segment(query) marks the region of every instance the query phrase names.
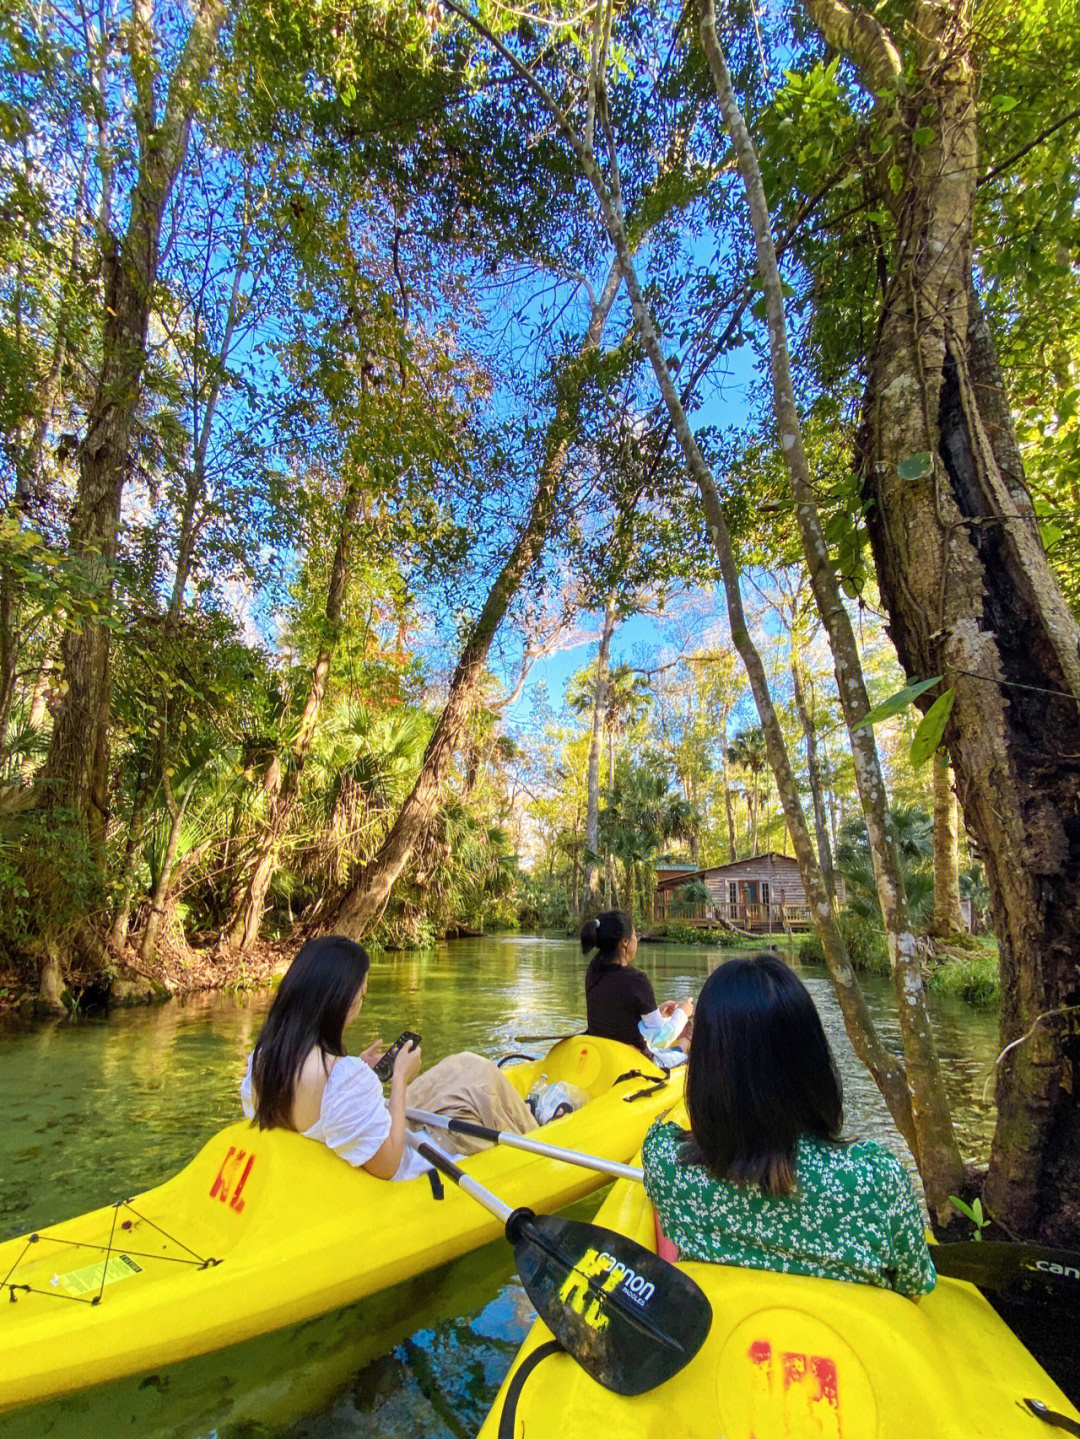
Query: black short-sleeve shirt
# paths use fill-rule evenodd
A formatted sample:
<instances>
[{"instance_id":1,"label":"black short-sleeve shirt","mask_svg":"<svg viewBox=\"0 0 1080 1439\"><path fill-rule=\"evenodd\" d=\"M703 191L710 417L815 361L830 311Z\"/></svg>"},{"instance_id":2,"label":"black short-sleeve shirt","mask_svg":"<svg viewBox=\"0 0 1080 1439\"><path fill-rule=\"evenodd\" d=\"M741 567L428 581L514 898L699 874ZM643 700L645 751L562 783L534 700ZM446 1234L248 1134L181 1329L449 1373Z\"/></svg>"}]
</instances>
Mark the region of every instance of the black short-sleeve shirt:
<instances>
[{"instance_id":1,"label":"black short-sleeve shirt","mask_svg":"<svg viewBox=\"0 0 1080 1439\"><path fill-rule=\"evenodd\" d=\"M587 1016L587 1033L593 1036L614 1039L647 1052L647 1048L638 1028L638 1022L642 1016L655 1010L657 1006L652 986L647 976L633 967L599 963L595 956L587 970L585 981Z\"/></svg>"}]
</instances>

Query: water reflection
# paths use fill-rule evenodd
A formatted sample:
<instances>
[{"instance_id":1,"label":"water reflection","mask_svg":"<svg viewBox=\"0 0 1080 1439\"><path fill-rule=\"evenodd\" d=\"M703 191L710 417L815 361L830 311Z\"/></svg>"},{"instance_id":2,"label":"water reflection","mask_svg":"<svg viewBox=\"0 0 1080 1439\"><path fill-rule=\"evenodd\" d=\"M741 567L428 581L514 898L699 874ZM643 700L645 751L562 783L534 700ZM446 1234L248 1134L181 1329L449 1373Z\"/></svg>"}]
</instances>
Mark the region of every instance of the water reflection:
<instances>
[{"instance_id":1,"label":"water reflection","mask_svg":"<svg viewBox=\"0 0 1080 1439\"><path fill-rule=\"evenodd\" d=\"M254 1439L258 1436L455 1439L475 1432L531 1319L528 1302L512 1274L510 1248L500 1243L363 1304L171 1369L0 1418L0 1439L127 1433L146 1439ZM209 1135L238 1116L238 1081L272 995L198 996L146 1011L0 1031L0 1223L4 1237L51 1223L158 1182L184 1164ZM365 1007L348 1039L355 1052L379 1034L387 1044L405 1027L422 1033L425 1065L464 1047L489 1055L543 1050L530 1036L567 1034L583 1027L583 960L576 942L533 936L500 936L375 960ZM966 1158L984 1151L994 1116L982 1089L997 1052L997 1017L954 1003L938 1005L934 1024ZM904 1150L875 1086L854 1058L824 973L801 971L818 1004L843 1077L848 1132ZM648 945L637 957L660 997L694 995L723 952L702 947ZM898 1054L901 1043L889 983L867 983L868 1002L886 1044Z\"/></svg>"}]
</instances>

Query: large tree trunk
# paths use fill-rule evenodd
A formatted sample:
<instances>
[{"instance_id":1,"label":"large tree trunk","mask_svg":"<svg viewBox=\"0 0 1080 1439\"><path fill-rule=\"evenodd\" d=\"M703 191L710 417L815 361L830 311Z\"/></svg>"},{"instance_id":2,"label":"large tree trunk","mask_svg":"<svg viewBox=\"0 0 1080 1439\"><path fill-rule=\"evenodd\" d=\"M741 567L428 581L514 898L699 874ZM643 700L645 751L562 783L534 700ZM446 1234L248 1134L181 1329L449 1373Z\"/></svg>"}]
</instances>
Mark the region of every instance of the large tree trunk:
<instances>
[{"instance_id":1,"label":"large tree trunk","mask_svg":"<svg viewBox=\"0 0 1080 1439\"><path fill-rule=\"evenodd\" d=\"M199 94L211 68L226 10L221 0L201 0L170 84L161 125L157 124L151 83L150 39L143 26L133 26L132 70L136 73L136 108L140 145L139 174L131 190L129 221L124 239L106 238L102 362L79 453L79 486L68 542L107 602L112 593L112 571L131 434L141 397L148 323L159 264L161 223L165 205L186 152L192 118ZM109 629L89 621L66 635L62 647L64 693L39 787L43 808L69 808L96 847L100 848L105 830L109 703Z\"/></svg>"},{"instance_id":2,"label":"large tree trunk","mask_svg":"<svg viewBox=\"0 0 1080 1439\"><path fill-rule=\"evenodd\" d=\"M27 504L41 500L41 469L46 440L53 420L67 349L70 319L65 299L67 294L74 291L79 271L82 234L81 204L77 203L72 221L72 235L66 279L61 288L52 353L49 366L38 387L34 425L28 449L19 459L16 468L16 484L8 514L20 523ZM14 627L17 583L9 565L0 566L0 739L6 734L15 688L20 637ZM90 154L87 146L74 192L79 201L83 195Z\"/></svg>"},{"instance_id":3,"label":"large tree trunk","mask_svg":"<svg viewBox=\"0 0 1080 1439\"><path fill-rule=\"evenodd\" d=\"M942 1228L956 1218L948 1199L962 1184L963 1170L924 994L919 954L908 911L900 855L889 812L888 797L872 726L865 723L870 708L853 628L842 599L818 513L791 378L783 297L769 214L756 155L734 93L725 57L717 36L713 0L700 0L702 41L747 194L768 321L770 370L780 447L795 504L795 516L817 608L828 637L873 864L876 886L888 943L907 1078L918 1141L915 1153L931 1213Z\"/></svg>"},{"instance_id":4,"label":"large tree trunk","mask_svg":"<svg viewBox=\"0 0 1080 1439\"><path fill-rule=\"evenodd\" d=\"M933 758L933 840L934 862L934 904L930 931L935 937L944 938L962 933L964 928L960 902L958 860L957 806L947 754L939 751Z\"/></svg>"},{"instance_id":5,"label":"large tree trunk","mask_svg":"<svg viewBox=\"0 0 1080 1439\"><path fill-rule=\"evenodd\" d=\"M889 284L870 361L860 452L871 540L892 638L908 675L941 675L956 697L945 737L966 822L987 868L1002 977L1001 1041L1006 1051L997 1069L998 1118L983 1197L989 1214L1013 1235L1054 1244L1080 1245L1080 1023L1080 634L1043 553L992 341L972 287L971 245L977 163L977 80L971 60L971 4L915 4L915 78L909 125L933 125L936 142L911 152L895 207L897 231ZM829 29L837 1L807 0L807 7L827 38L852 52L876 90L892 43L878 33L867 55L852 30L843 38Z\"/></svg>"},{"instance_id":6,"label":"large tree trunk","mask_svg":"<svg viewBox=\"0 0 1080 1439\"><path fill-rule=\"evenodd\" d=\"M199 516L207 491L207 457L223 381L242 304L241 283L245 271L251 215L247 209L238 239L232 285L221 344L216 356L210 362L210 373L205 395L195 370L192 398L194 449L192 463L184 477L184 501L178 529L174 577L162 636L166 645L174 638L183 612L186 587L195 564ZM110 931L110 944L120 950L126 943L135 896L135 872L141 847L152 778L150 747L157 747L157 774L164 775L168 761L168 695L163 690L158 697L155 715L142 744L119 888L119 900ZM168 892L151 898L151 917L167 903ZM147 963L153 956L153 943L148 950L144 937L139 956ZM245 196L250 194L250 177L245 175Z\"/></svg>"},{"instance_id":7,"label":"large tree trunk","mask_svg":"<svg viewBox=\"0 0 1080 1439\"><path fill-rule=\"evenodd\" d=\"M435 810L454 753L473 710L482 681L491 642L509 606L541 552L555 516L569 444L568 434L574 374L563 377L568 389L560 394L550 432L549 446L527 522L495 581L457 664L445 706L426 749L417 781L376 854L355 876L341 901L321 920L324 928L359 939L376 923L383 912L393 886ZM595 303L580 353L583 358L597 346L620 285L619 266L613 265L599 300Z\"/></svg>"}]
</instances>

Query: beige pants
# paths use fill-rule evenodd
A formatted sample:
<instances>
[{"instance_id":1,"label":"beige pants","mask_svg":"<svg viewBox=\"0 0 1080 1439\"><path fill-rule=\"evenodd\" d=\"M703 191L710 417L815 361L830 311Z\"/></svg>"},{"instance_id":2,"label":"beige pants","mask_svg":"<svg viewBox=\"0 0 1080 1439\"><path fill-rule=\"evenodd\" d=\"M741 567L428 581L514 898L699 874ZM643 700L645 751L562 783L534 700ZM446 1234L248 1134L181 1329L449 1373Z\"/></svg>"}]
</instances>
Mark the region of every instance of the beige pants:
<instances>
[{"instance_id":1,"label":"beige pants","mask_svg":"<svg viewBox=\"0 0 1080 1439\"><path fill-rule=\"evenodd\" d=\"M406 1093L408 1107L480 1124L493 1129L524 1134L537 1128L535 1119L518 1092L494 1062L468 1051L444 1058L410 1083ZM441 1148L460 1154L473 1154L488 1147L488 1142L424 1126L411 1125L412 1130L427 1132Z\"/></svg>"}]
</instances>

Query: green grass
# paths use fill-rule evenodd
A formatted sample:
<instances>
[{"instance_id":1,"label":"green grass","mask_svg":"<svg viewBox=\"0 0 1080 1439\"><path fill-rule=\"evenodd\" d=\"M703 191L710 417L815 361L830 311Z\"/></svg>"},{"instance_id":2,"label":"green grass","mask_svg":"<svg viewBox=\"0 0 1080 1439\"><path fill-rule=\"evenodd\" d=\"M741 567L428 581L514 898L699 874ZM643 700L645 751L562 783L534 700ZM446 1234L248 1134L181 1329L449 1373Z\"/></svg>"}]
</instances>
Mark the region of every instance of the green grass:
<instances>
[{"instance_id":1,"label":"green grass","mask_svg":"<svg viewBox=\"0 0 1080 1439\"><path fill-rule=\"evenodd\" d=\"M927 981L927 990L936 997L959 998L976 1007L993 1007L1000 1001L1000 985L997 956L996 952L980 954L970 958L946 957L944 963L929 974Z\"/></svg>"}]
</instances>

